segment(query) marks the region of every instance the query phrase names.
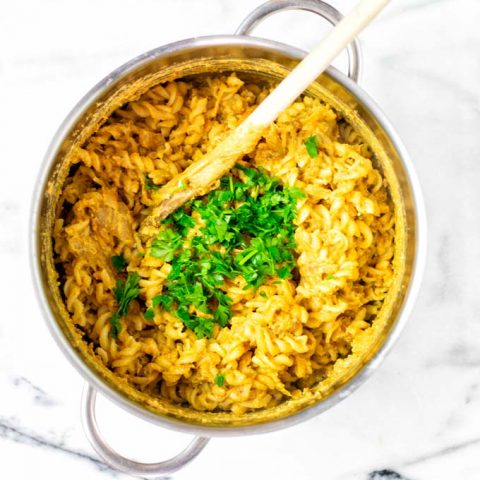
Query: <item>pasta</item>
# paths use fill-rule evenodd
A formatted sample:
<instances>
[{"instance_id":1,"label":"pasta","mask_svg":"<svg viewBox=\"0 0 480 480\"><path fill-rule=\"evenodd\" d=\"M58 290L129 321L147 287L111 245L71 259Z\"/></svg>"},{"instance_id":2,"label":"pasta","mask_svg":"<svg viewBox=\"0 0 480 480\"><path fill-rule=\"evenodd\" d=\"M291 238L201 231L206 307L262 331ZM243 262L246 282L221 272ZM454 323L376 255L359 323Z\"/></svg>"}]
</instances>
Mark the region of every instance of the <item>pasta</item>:
<instances>
[{"instance_id":1,"label":"pasta","mask_svg":"<svg viewBox=\"0 0 480 480\"><path fill-rule=\"evenodd\" d=\"M226 326L215 325L211 336L197 336L170 308L157 308L151 320L145 318L145 309L165 290L173 263L151 256L151 240L159 230L141 225L154 203L154 188L167 182L218 143L228 131L240 123L269 92L269 84L253 84L233 74L204 76L157 85L117 110L74 154L70 173L62 189L54 231L55 260L68 313L95 358L141 392L200 411L223 411L238 414L273 407L290 398L297 398L330 376L337 361L351 355L353 340L369 333L394 278L394 246L395 218L385 179L373 163L371 150L354 129L328 105L318 99L305 96L296 101L264 133L261 141L243 162L278 178L283 185L300 189L306 195L296 200L295 235L295 275L290 278L269 277L257 288L248 288L242 276L225 280L221 290L231 299L231 318ZM138 293L120 322L124 327L114 336L112 318L117 310L116 286L120 277L110 260L115 256L125 259L125 274L138 274ZM318 155L310 155L304 143L314 135L318 141Z\"/></svg>"}]
</instances>

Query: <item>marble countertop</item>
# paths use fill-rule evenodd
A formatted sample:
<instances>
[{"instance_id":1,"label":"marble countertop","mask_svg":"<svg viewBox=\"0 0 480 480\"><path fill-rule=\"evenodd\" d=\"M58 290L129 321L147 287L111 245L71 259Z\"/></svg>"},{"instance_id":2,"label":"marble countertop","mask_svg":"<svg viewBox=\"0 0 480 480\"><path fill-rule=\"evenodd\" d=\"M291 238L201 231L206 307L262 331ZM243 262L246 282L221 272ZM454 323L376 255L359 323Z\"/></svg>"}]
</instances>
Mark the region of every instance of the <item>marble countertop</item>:
<instances>
[{"instance_id":1,"label":"marble countertop","mask_svg":"<svg viewBox=\"0 0 480 480\"><path fill-rule=\"evenodd\" d=\"M480 28L480 2L476 0L395 0L362 36L365 64L362 87L377 101L396 128L412 156L425 196L429 228L429 249L423 285L411 318L398 343L372 378L342 403L312 420L289 429L266 435L212 440L197 460L171 477L177 480L201 478L238 480L248 478L350 480L478 480L480 476L480 234ZM259 0L205 0L89 0L70 2L55 0L1 0L0 7L0 248L2 317L0 323L0 477L15 480L35 478L99 480L128 477L106 467L94 453L82 431L79 407L83 381L62 355L47 330L34 295L28 261L28 226L31 194L45 149L64 116L89 88L117 66L144 51L175 40L200 35L232 32ZM118 450L137 459L156 461L176 453L190 437L148 425L101 398L97 413L106 436ZM327 28L321 20L303 12L278 15L259 29L257 34L310 48ZM347 12L355 0L332 0L339 9ZM337 64L344 69L344 57Z\"/></svg>"}]
</instances>

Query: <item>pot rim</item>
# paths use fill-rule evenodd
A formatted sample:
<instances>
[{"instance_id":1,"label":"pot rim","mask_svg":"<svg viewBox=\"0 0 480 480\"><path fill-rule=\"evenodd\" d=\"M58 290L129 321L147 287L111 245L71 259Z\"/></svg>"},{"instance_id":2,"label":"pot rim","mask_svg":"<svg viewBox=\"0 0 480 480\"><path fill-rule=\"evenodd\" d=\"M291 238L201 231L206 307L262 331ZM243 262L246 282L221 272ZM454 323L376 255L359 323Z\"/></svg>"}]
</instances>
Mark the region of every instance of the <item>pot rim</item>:
<instances>
[{"instance_id":1,"label":"pot rim","mask_svg":"<svg viewBox=\"0 0 480 480\"><path fill-rule=\"evenodd\" d=\"M74 351L57 322L49 306L42 281L40 258L38 248L40 209L44 192L53 162L65 137L80 118L106 88L129 73L159 57L177 52L215 46L247 46L267 49L299 60L306 55L305 51L283 43L251 36L235 35L213 35L185 39L167 44L148 51L123 64L105 77L86 93L67 115L56 132L45 153L33 194L30 212L29 243L30 266L34 281L35 293L49 331L64 354L86 382L123 409L146 421L180 432L210 437L229 436L272 432L307 420L330 408L348 396L366 380L379 365L398 338L411 312L420 287L426 259L427 224L422 192L409 155L396 132L376 103L353 81L334 67L327 68L326 74L349 91L376 120L387 136L405 169L405 175L411 191L415 216L415 254L412 264L411 280L396 319L382 344L366 364L349 380L327 397L304 409L279 419L246 426L209 426L190 424L184 421L156 414L129 400L95 375Z\"/></svg>"}]
</instances>

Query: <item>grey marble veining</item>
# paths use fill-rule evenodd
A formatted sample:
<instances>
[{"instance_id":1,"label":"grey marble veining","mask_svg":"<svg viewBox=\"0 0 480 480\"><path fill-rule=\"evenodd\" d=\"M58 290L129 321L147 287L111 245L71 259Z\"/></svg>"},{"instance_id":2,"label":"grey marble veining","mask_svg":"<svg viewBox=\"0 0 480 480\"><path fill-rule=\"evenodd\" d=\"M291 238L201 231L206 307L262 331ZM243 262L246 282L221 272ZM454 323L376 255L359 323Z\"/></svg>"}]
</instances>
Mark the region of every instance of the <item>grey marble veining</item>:
<instances>
[{"instance_id":1,"label":"grey marble veining","mask_svg":"<svg viewBox=\"0 0 480 480\"><path fill-rule=\"evenodd\" d=\"M52 438L45 437L33 431L30 431L25 428L18 425L16 419L0 418L0 437L4 440L16 443L44 449L47 451L53 450L66 454L70 457L78 458L89 462L96 466L101 472L111 469L96 457L92 455L66 447L63 441ZM117 473L113 471L111 473Z\"/></svg>"},{"instance_id":2,"label":"grey marble veining","mask_svg":"<svg viewBox=\"0 0 480 480\"><path fill-rule=\"evenodd\" d=\"M53 406L57 405L57 401L41 388L34 384L26 378L21 376L19 377L13 377L11 382L13 387L17 387L22 390L25 395L29 395L33 400L33 402L39 405L47 407Z\"/></svg>"},{"instance_id":3,"label":"grey marble veining","mask_svg":"<svg viewBox=\"0 0 480 480\"><path fill-rule=\"evenodd\" d=\"M239 480L249 478L352 480L478 480L480 476L480 144L480 28L480 2L476 0L396 0L362 36L365 65L362 87L376 100L398 131L414 161L426 201L429 230L429 248L424 281L414 312L398 344L375 375L352 396L315 419L284 431L260 436L213 440L197 460L171 478L176 480L200 478ZM80 398L83 382L51 339L37 305L30 279L27 238L31 195L44 151L59 124L81 96L107 73L134 56L165 43L197 35L231 33L260 0L161 0L114 0L74 2L21 0L0 2L0 265L0 298L2 305L0 334L0 478L95 479L128 478L104 466L87 442L80 424ZM189 440L188 436L154 428L100 399L97 413L103 430L115 447L134 458L157 461L177 453ZM288 13L273 17L255 32L309 49L327 27L307 14ZM355 0L331 0L339 9L347 11ZM344 69L344 58L335 63Z\"/></svg>"}]
</instances>

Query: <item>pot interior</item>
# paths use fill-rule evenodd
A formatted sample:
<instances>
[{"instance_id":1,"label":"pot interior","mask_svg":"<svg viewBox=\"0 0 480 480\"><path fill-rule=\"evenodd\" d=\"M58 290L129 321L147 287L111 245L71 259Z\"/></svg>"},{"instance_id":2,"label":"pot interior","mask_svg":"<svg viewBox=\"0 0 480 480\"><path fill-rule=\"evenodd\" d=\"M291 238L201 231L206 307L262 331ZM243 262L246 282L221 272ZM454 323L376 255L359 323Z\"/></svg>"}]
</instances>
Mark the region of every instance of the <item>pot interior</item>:
<instances>
[{"instance_id":1,"label":"pot interior","mask_svg":"<svg viewBox=\"0 0 480 480\"><path fill-rule=\"evenodd\" d=\"M184 430L196 426L198 431L219 432L253 430L261 424L263 430L275 429L328 408L358 385L363 375L373 368L384 352L386 346L391 340L392 329L398 326L413 274L416 251L416 222L415 201L409 181L409 176L396 145L378 117L371 111L359 89L343 75L331 70L320 77L308 90L309 95L320 98L330 105L355 128L374 152L374 160L387 181L395 212L396 224L394 278L392 287L372 328L368 343L345 359L329 380L313 388L309 394L296 399L287 400L274 408L240 415L229 413L203 413L143 394L119 378L93 357L69 317L60 292L57 274L53 260L52 231L60 190L69 172L71 152L86 141L112 113L126 102L137 98L151 87L165 81L207 73L236 72L244 78L278 81L298 62L301 52L280 44L241 37L213 37L183 42L149 52L114 72L93 89L72 112L55 139L46 160L47 166L37 208L37 256L42 294L47 304L47 312L55 336L67 355L89 382L99 388L111 398L150 420Z\"/></svg>"}]
</instances>

